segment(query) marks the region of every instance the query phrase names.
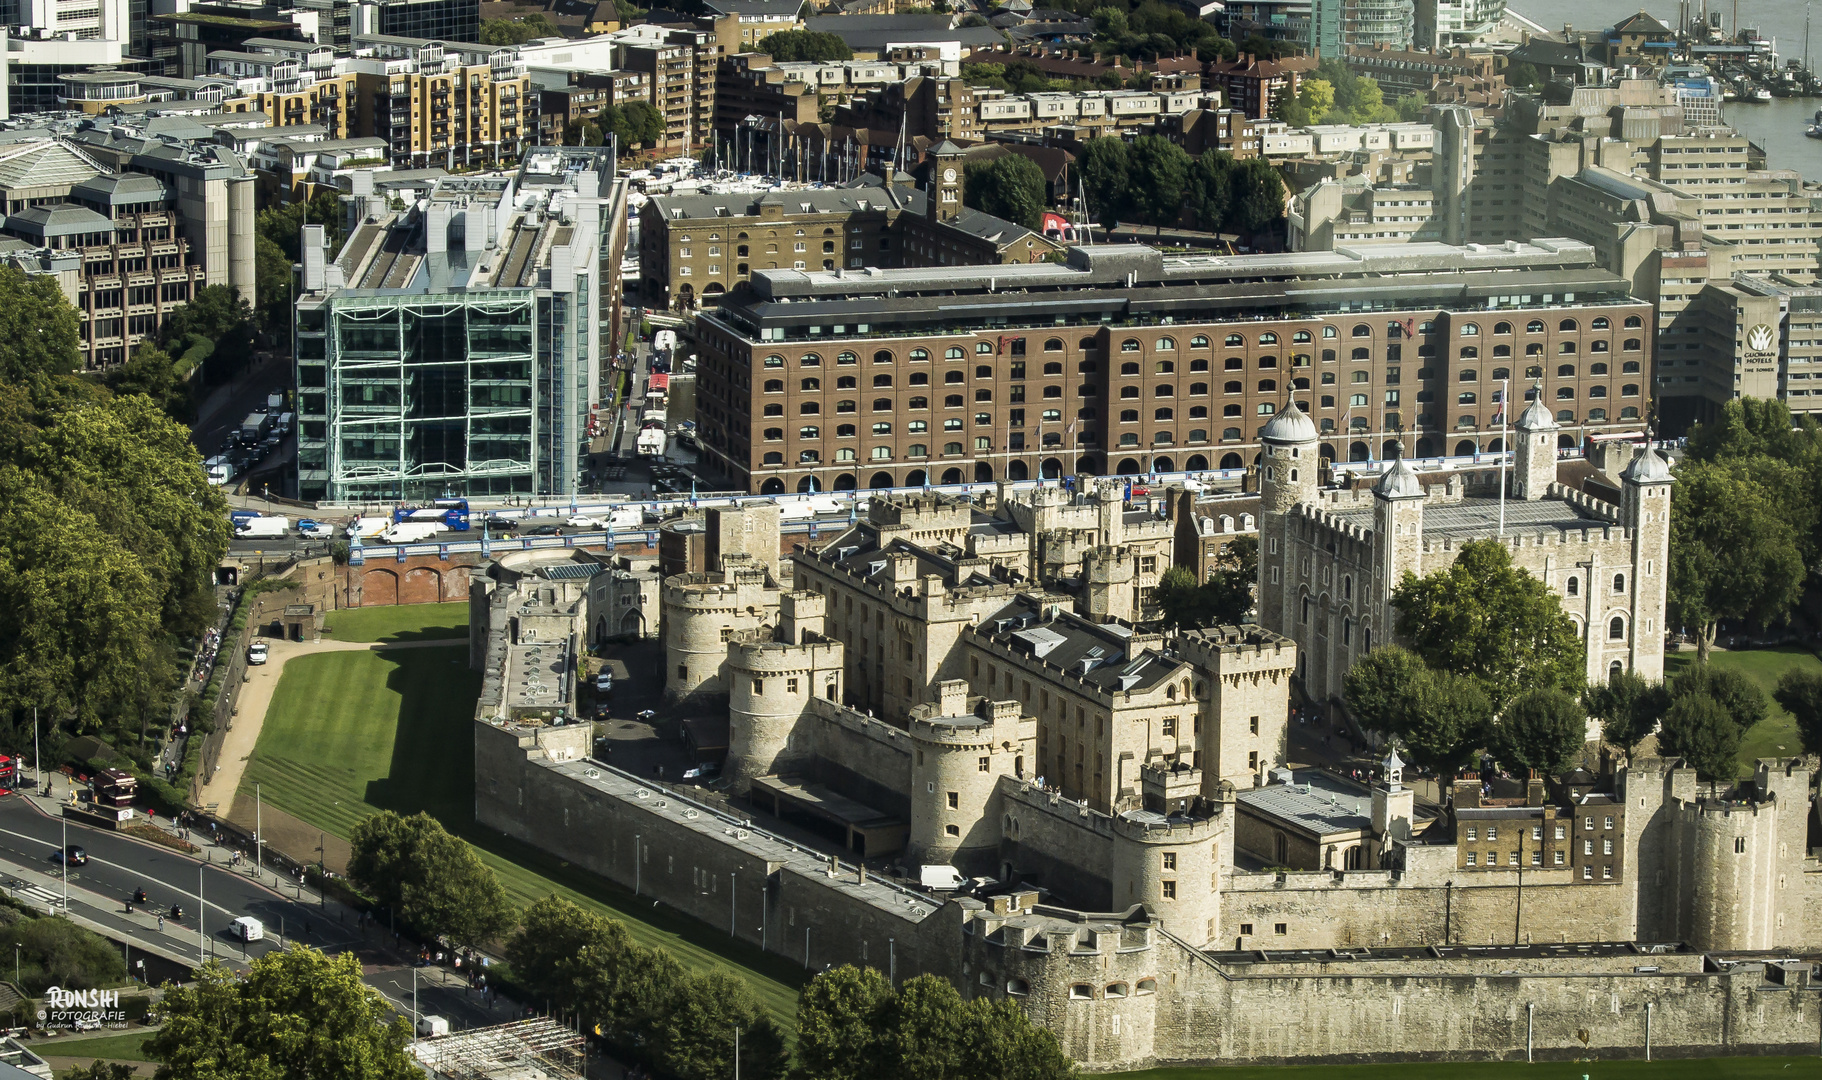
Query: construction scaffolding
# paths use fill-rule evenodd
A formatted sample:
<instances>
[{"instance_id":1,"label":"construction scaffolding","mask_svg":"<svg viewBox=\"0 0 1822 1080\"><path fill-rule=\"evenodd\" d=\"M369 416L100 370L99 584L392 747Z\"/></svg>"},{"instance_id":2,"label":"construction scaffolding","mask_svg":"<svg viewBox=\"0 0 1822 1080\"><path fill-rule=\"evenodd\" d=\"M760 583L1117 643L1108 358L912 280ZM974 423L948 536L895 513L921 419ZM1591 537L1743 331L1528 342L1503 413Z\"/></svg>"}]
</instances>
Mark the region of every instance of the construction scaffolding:
<instances>
[{"instance_id":1,"label":"construction scaffolding","mask_svg":"<svg viewBox=\"0 0 1822 1080\"><path fill-rule=\"evenodd\" d=\"M541 1017L414 1042L411 1053L435 1076L447 1080L579 1080L583 1075L585 1052L583 1036L549 1019Z\"/></svg>"}]
</instances>

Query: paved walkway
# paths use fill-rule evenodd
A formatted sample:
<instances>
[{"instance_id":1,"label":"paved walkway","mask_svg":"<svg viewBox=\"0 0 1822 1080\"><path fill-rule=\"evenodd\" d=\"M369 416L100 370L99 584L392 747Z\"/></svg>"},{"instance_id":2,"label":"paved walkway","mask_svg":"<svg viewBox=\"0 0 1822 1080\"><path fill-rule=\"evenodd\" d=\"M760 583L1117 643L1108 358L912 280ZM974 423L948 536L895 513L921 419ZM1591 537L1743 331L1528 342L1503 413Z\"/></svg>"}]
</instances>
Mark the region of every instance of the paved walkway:
<instances>
[{"instance_id":1,"label":"paved walkway","mask_svg":"<svg viewBox=\"0 0 1822 1080\"><path fill-rule=\"evenodd\" d=\"M294 657L341 651L383 650L443 647L465 644L464 639L439 639L423 641L380 643L348 642L325 639L316 643L301 643L275 638L259 637L268 646L269 658L267 664L247 667L248 679L243 685L213 774L204 785L200 800L204 809L226 817L232 810L247 762L255 747L280 676L287 662Z\"/></svg>"}]
</instances>

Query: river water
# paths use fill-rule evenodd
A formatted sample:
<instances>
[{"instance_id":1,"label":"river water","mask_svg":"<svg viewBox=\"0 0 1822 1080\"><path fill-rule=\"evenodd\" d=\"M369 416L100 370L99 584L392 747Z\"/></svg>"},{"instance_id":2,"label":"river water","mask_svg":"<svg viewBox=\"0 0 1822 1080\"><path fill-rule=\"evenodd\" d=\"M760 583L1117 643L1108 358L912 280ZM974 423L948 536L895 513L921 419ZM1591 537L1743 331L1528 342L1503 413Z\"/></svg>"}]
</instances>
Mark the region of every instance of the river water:
<instances>
[{"instance_id":1,"label":"river water","mask_svg":"<svg viewBox=\"0 0 1822 1080\"><path fill-rule=\"evenodd\" d=\"M1822 108L1822 98L1776 98L1766 103L1728 102L1723 109L1726 121L1765 149L1770 168L1798 170L1806 179L1822 180L1822 139L1809 139L1804 132L1817 110ZM1511 0L1510 10L1557 33L1566 22L1579 30L1599 30L1643 8L1668 25L1675 26L1679 4L1658 0L1642 4L1637 0ZM1774 40L1782 65L1785 60L1804 57L1805 3L1795 0L1738 0L1739 22ZM1812 64L1822 69L1822 1L1814 5L1810 45ZM1731 0L1710 0L1710 12L1721 12L1730 33L1735 7Z\"/></svg>"}]
</instances>

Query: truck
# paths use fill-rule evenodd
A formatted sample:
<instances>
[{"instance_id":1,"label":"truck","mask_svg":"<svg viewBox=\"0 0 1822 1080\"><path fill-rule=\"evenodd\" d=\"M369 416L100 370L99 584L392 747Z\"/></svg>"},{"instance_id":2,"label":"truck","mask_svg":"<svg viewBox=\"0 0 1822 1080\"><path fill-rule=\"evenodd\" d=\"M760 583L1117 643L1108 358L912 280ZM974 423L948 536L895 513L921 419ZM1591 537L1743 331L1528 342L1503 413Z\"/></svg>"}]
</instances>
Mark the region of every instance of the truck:
<instances>
[{"instance_id":1,"label":"truck","mask_svg":"<svg viewBox=\"0 0 1822 1080\"><path fill-rule=\"evenodd\" d=\"M242 539L274 539L288 535L290 523L287 517L274 515L259 517L246 522L237 528L236 537Z\"/></svg>"},{"instance_id":2,"label":"truck","mask_svg":"<svg viewBox=\"0 0 1822 1080\"><path fill-rule=\"evenodd\" d=\"M394 524L379 537L382 542L390 544L405 544L425 542L446 530L440 521L406 521Z\"/></svg>"},{"instance_id":3,"label":"truck","mask_svg":"<svg viewBox=\"0 0 1822 1080\"><path fill-rule=\"evenodd\" d=\"M388 530L393 523L386 517L360 517L349 523L345 534L351 539L358 536L364 541L375 539Z\"/></svg>"},{"instance_id":4,"label":"truck","mask_svg":"<svg viewBox=\"0 0 1822 1080\"><path fill-rule=\"evenodd\" d=\"M267 395L267 413L276 414L282 412L284 408L286 395L282 392L278 392Z\"/></svg>"},{"instance_id":5,"label":"truck","mask_svg":"<svg viewBox=\"0 0 1822 1080\"><path fill-rule=\"evenodd\" d=\"M252 412L244 419L239 431L240 441L244 444L257 444L271 432L274 422L271 414L267 412Z\"/></svg>"},{"instance_id":6,"label":"truck","mask_svg":"<svg viewBox=\"0 0 1822 1080\"><path fill-rule=\"evenodd\" d=\"M251 521L260 517L259 512L249 509L235 509L230 511L229 517L232 526L236 529Z\"/></svg>"},{"instance_id":7,"label":"truck","mask_svg":"<svg viewBox=\"0 0 1822 1080\"><path fill-rule=\"evenodd\" d=\"M210 483L217 486L224 486L232 480L234 471L231 461L226 455L215 455L204 462L205 471Z\"/></svg>"},{"instance_id":8,"label":"truck","mask_svg":"<svg viewBox=\"0 0 1822 1080\"><path fill-rule=\"evenodd\" d=\"M677 335L674 330L666 329L659 329L653 334L652 345L653 351L669 351L675 349L677 344Z\"/></svg>"},{"instance_id":9,"label":"truck","mask_svg":"<svg viewBox=\"0 0 1822 1080\"><path fill-rule=\"evenodd\" d=\"M294 424L295 414L287 411L277 414L276 433L282 436L289 435Z\"/></svg>"},{"instance_id":10,"label":"truck","mask_svg":"<svg viewBox=\"0 0 1822 1080\"><path fill-rule=\"evenodd\" d=\"M640 529L644 524L644 514L639 508L613 509L607 516L607 528L614 531Z\"/></svg>"},{"instance_id":11,"label":"truck","mask_svg":"<svg viewBox=\"0 0 1822 1080\"><path fill-rule=\"evenodd\" d=\"M431 504L414 507L397 507L392 514L393 523L434 521L442 523L442 527L455 531L468 531L471 526L470 506L466 499L447 497L433 500Z\"/></svg>"}]
</instances>

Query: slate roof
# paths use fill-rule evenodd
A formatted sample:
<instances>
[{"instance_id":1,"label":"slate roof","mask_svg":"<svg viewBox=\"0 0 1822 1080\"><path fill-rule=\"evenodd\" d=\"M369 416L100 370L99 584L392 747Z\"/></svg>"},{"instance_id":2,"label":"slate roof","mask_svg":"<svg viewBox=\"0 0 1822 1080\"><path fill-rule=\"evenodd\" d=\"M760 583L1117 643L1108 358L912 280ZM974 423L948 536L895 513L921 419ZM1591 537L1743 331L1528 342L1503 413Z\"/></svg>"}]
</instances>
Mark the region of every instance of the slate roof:
<instances>
[{"instance_id":1,"label":"slate roof","mask_svg":"<svg viewBox=\"0 0 1822 1080\"><path fill-rule=\"evenodd\" d=\"M74 186L71 191L71 196L87 203L111 206L136 205L164 201L168 196L168 190L163 182L148 174L130 173L116 175L102 174Z\"/></svg>"},{"instance_id":2,"label":"slate roof","mask_svg":"<svg viewBox=\"0 0 1822 1080\"><path fill-rule=\"evenodd\" d=\"M1061 609L1047 621L1030 598L1022 598L970 630L1016 653L1026 655L1109 693L1122 692L1145 693L1172 679L1187 663L1169 652L1145 647L1135 654L1130 649L1131 628L1120 624L1096 624Z\"/></svg>"}]
</instances>

